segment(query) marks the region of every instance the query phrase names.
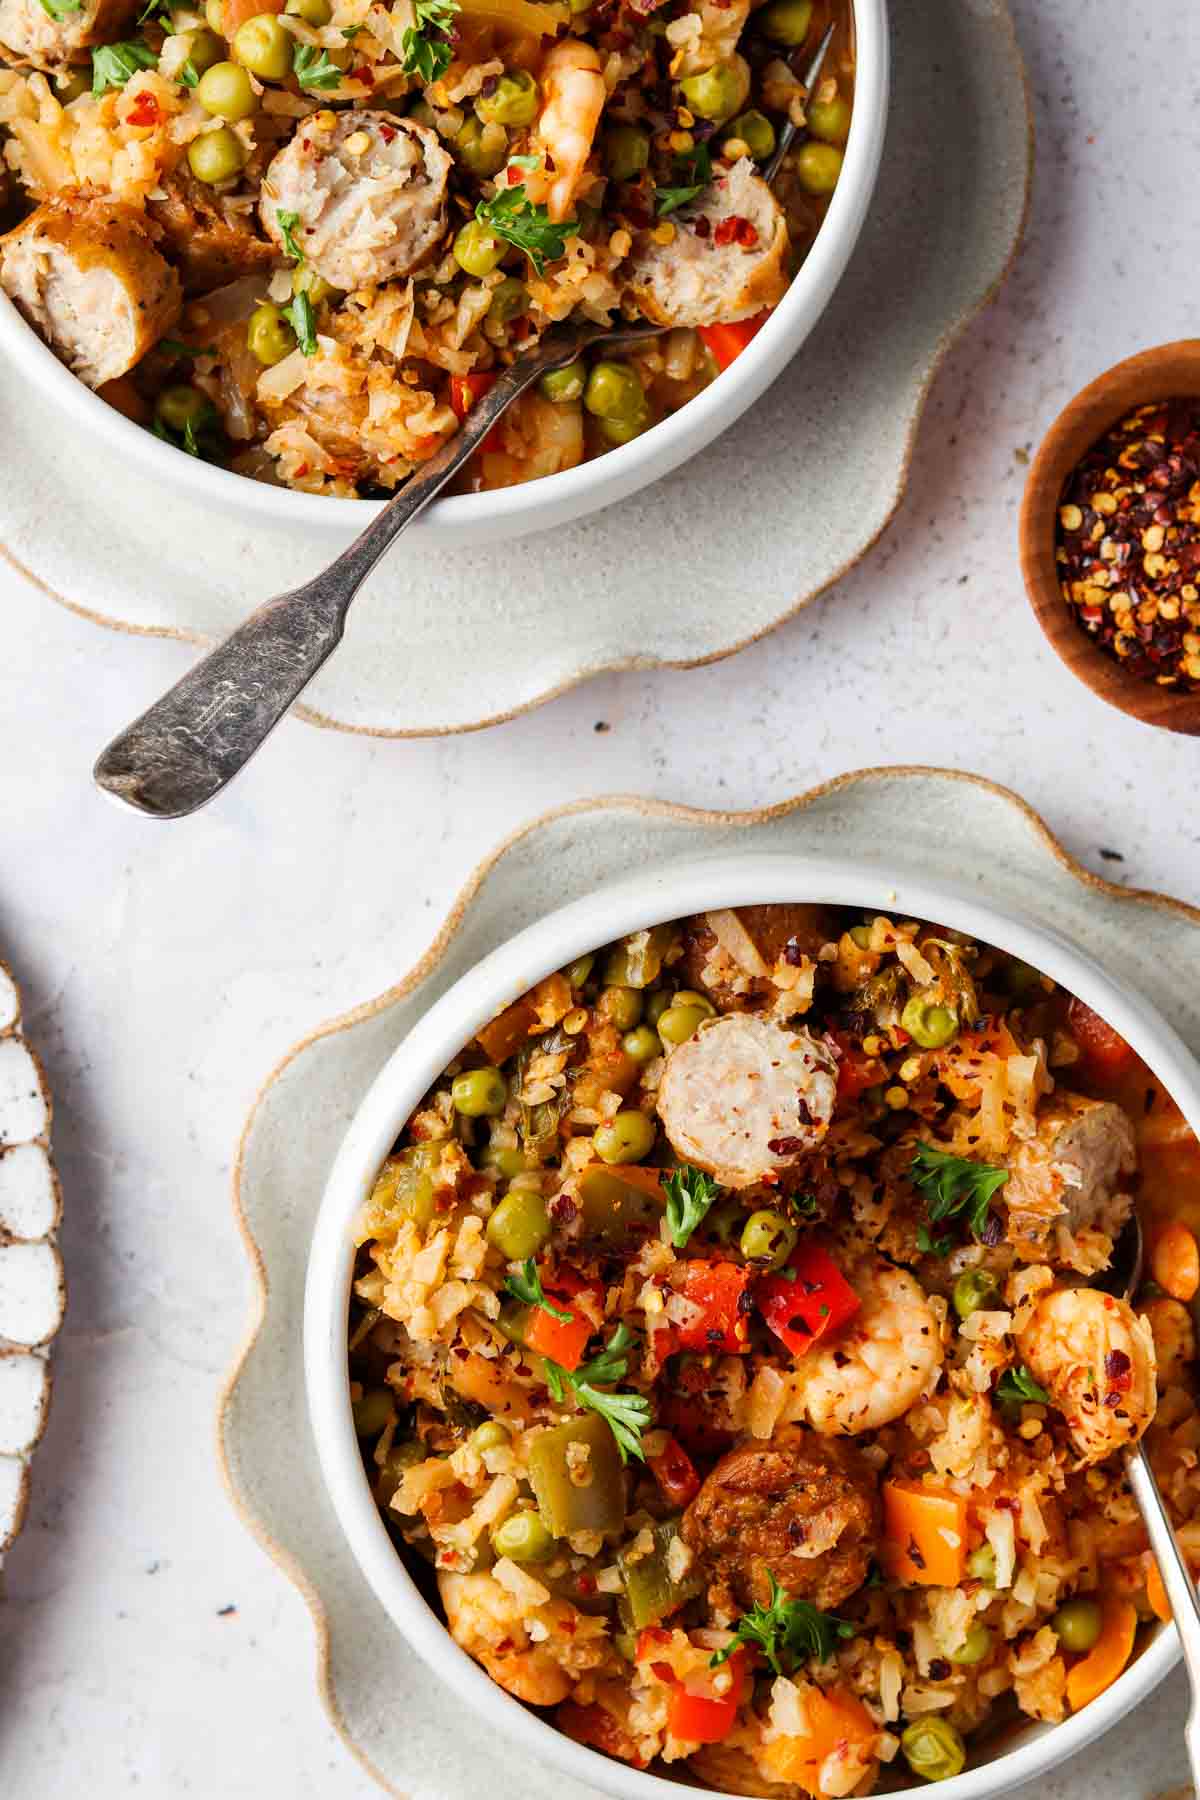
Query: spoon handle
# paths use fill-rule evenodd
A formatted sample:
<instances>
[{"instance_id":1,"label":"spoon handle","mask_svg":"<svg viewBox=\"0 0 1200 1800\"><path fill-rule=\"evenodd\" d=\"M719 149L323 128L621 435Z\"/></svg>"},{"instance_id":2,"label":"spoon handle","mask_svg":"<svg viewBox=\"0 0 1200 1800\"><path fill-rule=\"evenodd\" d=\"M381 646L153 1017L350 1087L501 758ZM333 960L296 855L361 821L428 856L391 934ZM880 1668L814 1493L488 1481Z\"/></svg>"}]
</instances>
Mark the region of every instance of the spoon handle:
<instances>
[{"instance_id":1,"label":"spoon handle","mask_svg":"<svg viewBox=\"0 0 1200 1800\"><path fill-rule=\"evenodd\" d=\"M1184 1560L1156 1480L1141 1444L1128 1451L1125 1460L1130 1487L1141 1511L1177 1627L1191 1688L1191 1708L1184 1733L1195 1791L1200 1796L1200 1602L1194 1582Z\"/></svg>"},{"instance_id":2,"label":"spoon handle","mask_svg":"<svg viewBox=\"0 0 1200 1800\"><path fill-rule=\"evenodd\" d=\"M545 363L536 362L509 367L471 410L460 430L408 479L396 495L342 554L311 581L266 602L105 748L95 764L94 779L101 788L141 812L160 819L187 815L217 795L257 750L341 641L349 607L362 583L393 542L427 506L485 438L507 407L542 373Z\"/></svg>"}]
</instances>

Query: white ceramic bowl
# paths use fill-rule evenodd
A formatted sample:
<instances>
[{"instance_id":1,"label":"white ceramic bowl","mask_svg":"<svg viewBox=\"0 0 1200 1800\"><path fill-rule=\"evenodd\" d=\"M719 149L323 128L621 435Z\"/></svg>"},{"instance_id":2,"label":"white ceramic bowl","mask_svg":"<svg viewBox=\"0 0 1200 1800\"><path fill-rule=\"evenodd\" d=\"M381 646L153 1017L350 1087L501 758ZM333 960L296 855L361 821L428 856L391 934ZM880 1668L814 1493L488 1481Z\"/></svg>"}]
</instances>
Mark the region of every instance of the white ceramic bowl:
<instances>
[{"instance_id":1,"label":"white ceramic bowl","mask_svg":"<svg viewBox=\"0 0 1200 1800\"><path fill-rule=\"evenodd\" d=\"M440 999L392 1056L365 1097L347 1133L329 1178L314 1232L305 1295L305 1371L313 1429L325 1480L341 1525L370 1586L410 1643L484 1721L520 1744L527 1754L623 1800L697 1800L708 1791L633 1770L571 1740L506 1694L457 1646L410 1579L381 1520L365 1478L348 1402L347 1315L353 1260L352 1225L375 1174L414 1107L448 1062L491 1016L551 971L631 930L712 908L785 901L834 903L940 922L1004 949L1043 970L1101 1014L1133 1045L1200 1133L1200 1067L1172 1028L1138 996L1119 985L1074 945L1030 920L993 911L975 897L898 873L893 881L853 863L762 853L655 867L551 914L489 955ZM1057 1726L1030 1725L1006 1738L991 1759L938 1786L942 1800L990 1800L1039 1775L1095 1738L1150 1692L1178 1656L1174 1631L1158 1627L1138 1659L1107 1692L1078 1715Z\"/></svg>"},{"instance_id":2,"label":"white ceramic bowl","mask_svg":"<svg viewBox=\"0 0 1200 1800\"><path fill-rule=\"evenodd\" d=\"M875 185L886 126L889 57L886 0L853 0L857 46L856 100L842 174L817 239L790 288L764 328L736 362L691 403L641 437L575 469L526 485L483 494L458 495L436 500L414 528L446 546L487 543L561 525L621 499L655 481L711 442L761 395L803 343L825 309L857 242ZM167 488L184 489L195 502L290 528L317 530L349 540L380 510L383 502L322 498L254 481L185 455L129 421L94 395L49 351L9 301L0 292L0 357L25 373L40 392L105 441L117 455L140 463Z\"/></svg>"}]
</instances>

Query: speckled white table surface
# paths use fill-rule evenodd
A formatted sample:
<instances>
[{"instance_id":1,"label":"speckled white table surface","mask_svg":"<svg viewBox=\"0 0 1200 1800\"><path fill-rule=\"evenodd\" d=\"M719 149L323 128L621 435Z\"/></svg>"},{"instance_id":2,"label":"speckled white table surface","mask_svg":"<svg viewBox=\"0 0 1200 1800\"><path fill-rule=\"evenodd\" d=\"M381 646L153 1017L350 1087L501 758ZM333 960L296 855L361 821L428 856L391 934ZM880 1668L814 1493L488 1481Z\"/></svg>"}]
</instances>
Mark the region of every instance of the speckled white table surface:
<instances>
[{"instance_id":1,"label":"speckled white table surface","mask_svg":"<svg viewBox=\"0 0 1200 1800\"><path fill-rule=\"evenodd\" d=\"M64 611L0 565L4 625L0 675L0 945L25 987L28 1029L54 1084L71 1301L29 1522L9 1561L0 1631L0 1793L21 1800L147 1795L350 1797L373 1791L327 1725L314 1697L312 1632L301 1602L234 1519L212 1453L214 1396L248 1316L248 1277L227 1201L230 1157L253 1090L281 1054L316 1022L384 989L427 943L460 883L485 850L522 819L576 796L626 790L704 806L757 807L855 765L914 761L978 771L1020 790L1086 863L1111 877L1200 901L1199 745L1137 726L1068 681L1043 645L1021 593L1013 540L1025 455L1059 404L1102 367L1144 345L1194 332L1194 78L1200 51L1200 10L1108 0L1016 1L1036 101L1040 157L1028 244L1000 301L970 329L941 374L921 433L909 496L888 536L861 568L784 630L730 662L698 671L603 679L489 734L422 743L377 742L290 724L225 802L188 823L155 828L107 805L89 787L89 762L105 739L181 671L191 653L177 644L110 635ZM1084 1759L1039 1784L1039 1800L1145 1800L1183 1780L1180 1677Z\"/></svg>"}]
</instances>

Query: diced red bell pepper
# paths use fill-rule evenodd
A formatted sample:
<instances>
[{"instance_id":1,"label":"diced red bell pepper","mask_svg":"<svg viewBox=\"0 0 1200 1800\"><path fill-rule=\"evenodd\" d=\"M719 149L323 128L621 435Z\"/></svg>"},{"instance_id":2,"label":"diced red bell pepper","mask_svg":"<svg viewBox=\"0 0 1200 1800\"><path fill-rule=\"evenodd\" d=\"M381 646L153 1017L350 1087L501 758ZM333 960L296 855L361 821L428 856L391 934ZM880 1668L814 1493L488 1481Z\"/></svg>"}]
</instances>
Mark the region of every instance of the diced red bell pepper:
<instances>
[{"instance_id":1,"label":"diced red bell pepper","mask_svg":"<svg viewBox=\"0 0 1200 1800\"><path fill-rule=\"evenodd\" d=\"M667 1728L671 1736L679 1740L702 1743L716 1743L727 1737L734 1726L745 1687L747 1652L740 1647L721 1669L709 1671L673 1688L668 1705ZM714 1692L712 1684L726 1671L733 1679L725 1693Z\"/></svg>"},{"instance_id":2,"label":"diced red bell pepper","mask_svg":"<svg viewBox=\"0 0 1200 1800\"><path fill-rule=\"evenodd\" d=\"M886 1066L877 1058L870 1057L844 1036L834 1032L833 1036L839 1052L837 1068L837 1101L843 1105L853 1103L866 1089L879 1083L887 1077Z\"/></svg>"},{"instance_id":3,"label":"diced red bell pepper","mask_svg":"<svg viewBox=\"0 0 1200 1800\"><path fill-rule=\"evenodd\" d=\"M661 1452L656 1456L647 1456L648 1466L665 1498L675 1507L686 1507L698 1492L701 1484L699 1476L690 1458L675 1437L668 1436Z\"/></svg>"},{"instance_id":4,"label":"diced red bell pepper","mask_svg":"<svg viewBox=\"0 0 1200 1800\"><path fill-rule=\"evenodd\" d=\"M1098 1079L1113 1079L1131 1067L1137 1054L1126 1041L1096 1013L1077 998L1071 998L1067 1014L1067 1026L1079 1047L1085 1071Z\"/></svg>"},{"instance_id":5,"label":"diced red bell pepper","mask_svg":"<svg viewBox=\"0 0 1200 1800\"><path fill-rule=\"evenodd\" d=\"M690 1259L681 1265L675 1289L701 1310L701 1317L688 1324L674 1326L679 1349L740 1354L749 1349L748 1307L743 1301L752 1278L751 1270L728 1261Z\"/></svg>"},{"instance_id":6,"label":"diced red bell pepper","mask_svg":"<svg viewBox=\"0 0 1200 1800\"><path fill-rule=\"evenodd\" d=\"M527 1348L554 1361L567 1371L573 1371L580 1365L587 1342L597 1328L591 1313L603 1305L603 1288L600 1283L585 1281L573 1269L563 1268L555 1276L552 1288L545 1288L546 1297L561 1310L573 1314L569 1322L557 1319L540 1307L533 1308L524 1329L524 1342ZM581 1295L592 1301L591 1311L586 1311L577 1303Z\"/></svg>"},{"instance_id":7,"label":"diced red bell pepper","mask_svg":"<svg viewBox=\"0 0 1200 1800\"><path fill-rule=\"evenodd\" d=\"M488 372L451 376L449 394L451 408L460 420L464 421L475 405L494 385L497 376ZM501 429L498 423L487 435L480 446L481 451L485 452L503 449Z\"/></svg>"},{"instance_id":8,"label":"diced red bell pepper","mask_svg":"<svg viewBox=\"0 0 1200 1800\"><path fill-rule=\"evenodd\" d=\"M734 323L721 323L699 327L698 334L715 359L721 372L726 370L746 348L770 316L769 308L751 318Z\"/></svg>"},{"instance_id":9,"label":"diced red bell pepper","mask_svg":"<svg viewBox=\"0 0 1200 1800\"><path fill-rule=\"evenodd\" d=\"M860 1309L861 1300L828 1253L817 1245L802 1244L793 1255L784 1271L761 1278L756 1284L754 1300L767 1326L793 1355L803 1355L819 1340L845 1324Z\"/></svg>"}]
</instances>

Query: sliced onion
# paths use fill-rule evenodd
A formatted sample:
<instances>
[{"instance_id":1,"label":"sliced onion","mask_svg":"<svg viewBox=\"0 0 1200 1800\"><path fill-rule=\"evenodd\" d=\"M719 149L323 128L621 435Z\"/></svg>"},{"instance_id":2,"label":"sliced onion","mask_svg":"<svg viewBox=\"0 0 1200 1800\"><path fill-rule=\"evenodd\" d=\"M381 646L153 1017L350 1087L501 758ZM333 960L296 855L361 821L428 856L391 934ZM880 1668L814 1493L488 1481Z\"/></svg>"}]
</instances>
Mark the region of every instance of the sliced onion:
<instances>
[{"instance_id":1,"label":"sliced onion","mask_svg":"<svg viewBox=\"0 0 1200 1800\"><path fill-rule=\"evenodd\" d=\"M757 948L737 913L731 909L705 913L705 921L724 950L745 971L755 977L767 978L768 970Z\"/></svg>"}]
</instances>

